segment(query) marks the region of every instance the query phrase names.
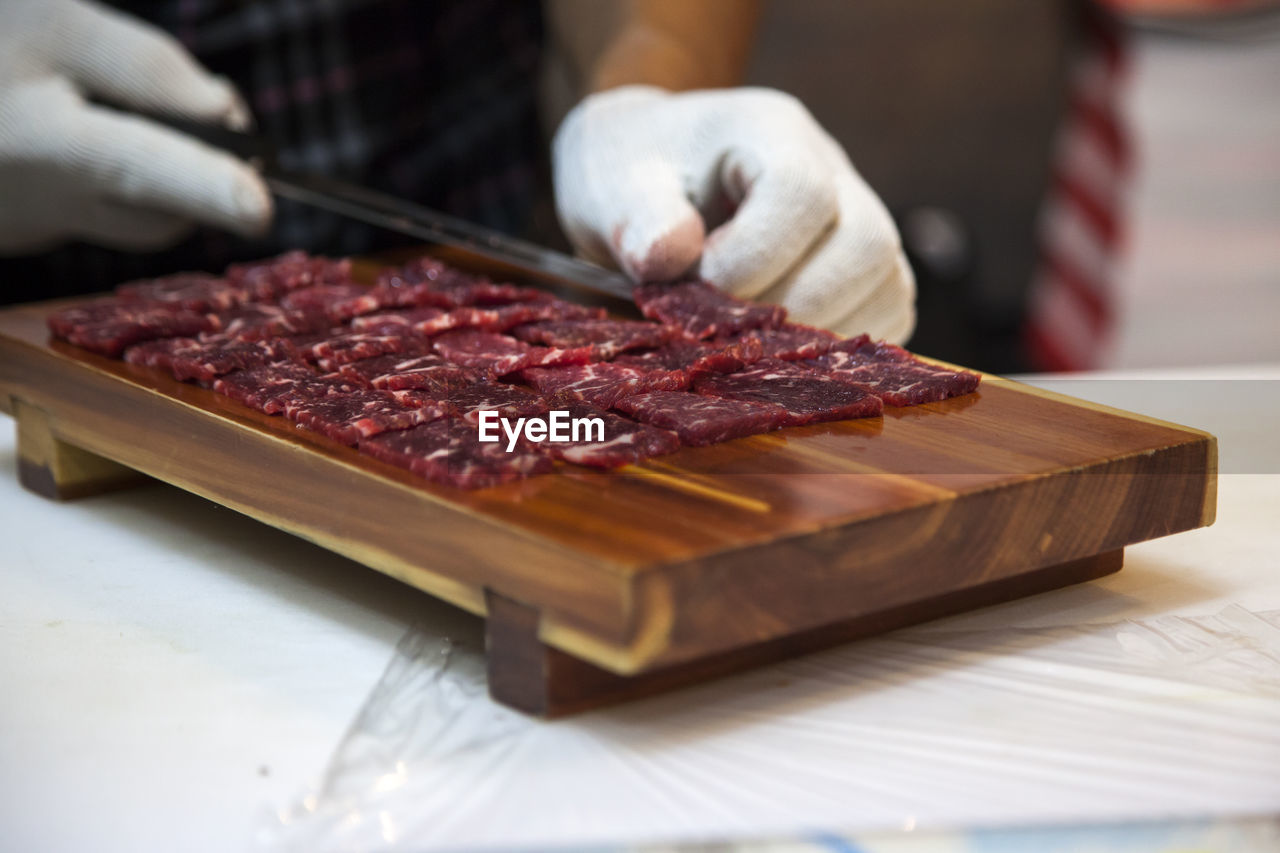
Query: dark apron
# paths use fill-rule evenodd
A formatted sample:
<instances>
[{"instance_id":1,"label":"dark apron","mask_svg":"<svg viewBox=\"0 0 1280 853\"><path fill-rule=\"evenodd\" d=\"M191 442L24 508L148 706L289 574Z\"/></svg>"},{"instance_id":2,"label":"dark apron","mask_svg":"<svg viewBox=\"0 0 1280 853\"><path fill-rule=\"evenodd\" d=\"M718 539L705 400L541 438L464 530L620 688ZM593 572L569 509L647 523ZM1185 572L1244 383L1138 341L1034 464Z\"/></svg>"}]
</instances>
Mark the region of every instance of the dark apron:
<instances>
[{"instance_id":1,"label":"dark apron","mask_svg":"<svg viewBox=\"0 0 1280 853\"><path fill-rule=\"evenodd\" d=\"M546 191L544 157L536 110L536 80L542 40L541 4L527 0L244 0L136 0L114 4L173 33L208 69L231 80L248 101L260 130L277 146L284 166L342 177L512 233L525 233L537 194ZM219 270L228 263L296 248L331 254L354 254L405 245L405 238L278 199L275 225L265 238L252 241L204 228L176 247L155 253L126 253L75 242L36 256L0 259L0 301L17 302L107 289L120 281L184 269Z\"/></svg>"}]
</instances>

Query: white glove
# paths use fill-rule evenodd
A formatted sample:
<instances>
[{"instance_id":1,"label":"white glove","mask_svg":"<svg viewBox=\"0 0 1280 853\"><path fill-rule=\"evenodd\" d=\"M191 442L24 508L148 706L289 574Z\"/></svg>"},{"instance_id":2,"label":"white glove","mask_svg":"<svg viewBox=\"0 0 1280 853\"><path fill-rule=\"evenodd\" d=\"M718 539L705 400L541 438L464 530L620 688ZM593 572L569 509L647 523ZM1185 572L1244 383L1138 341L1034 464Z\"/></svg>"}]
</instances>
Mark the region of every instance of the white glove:
<instances>
[{"instance_id":1,"label":"white glove","mask_svg":"<svg viewBox=\"0 0 1280 853\"><path fill-rule=\"evenodd\" d=\"M672 279L690 271L734 295L785 305L793 320L850 335L864 332L899 343L907 338L914 327L914 278L902 252L895 226L880 200L855 171L844 152L795 98L771 89L750 88L674 93L635 85L586 97L565 119L556 134L553 150L557 207L562 225L578 251L595 262L619 266L636 281ZM740 203L731 219L707 234L719 207L721 216Z\"/></svg>"},{"instance_id":2,"label":"white glove","mask_svg":"<svg viewBox=\"0 0 1280 853\"><path fill-rule=\"evenodd\" d=\"M98 96L123 106L234 127L247 125L248 112L229 83L206 72L171 36L130 17L84 0L0 0L0 229L0 253L29 253L75 237L129 250L153 248L175 241L197 221L247 234L262 230L270 220L273 205L264 184L250 167L227 154L145 119L85 103L85 94Z\"/></svg>"}]
</instances>

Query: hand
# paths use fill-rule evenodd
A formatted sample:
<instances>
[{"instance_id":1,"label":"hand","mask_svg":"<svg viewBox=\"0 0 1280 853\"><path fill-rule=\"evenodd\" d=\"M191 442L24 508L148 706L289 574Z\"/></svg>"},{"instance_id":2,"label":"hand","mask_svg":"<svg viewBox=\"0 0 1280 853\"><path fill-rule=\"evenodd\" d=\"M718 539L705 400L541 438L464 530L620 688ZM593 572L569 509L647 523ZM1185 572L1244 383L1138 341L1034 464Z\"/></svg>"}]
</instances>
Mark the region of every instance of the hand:
<instances>
[{"instance_id":1,"label":"hand","mask_svg":"<svg viewBox=\"0 0 1280 853\"><path fill-rule=\"evenodd\" d=\"M879 199L855 171L844 152L796 99L775 90L750 88L673 93L633 85L586 97L566 118L556 134L553 153L558 214L578 252L599 263L615 264L637 281L672 279L690 272L735 295L785 305L792 319L849 335L863 332L900 343L914 328L914 278L902 252L894 223ZM707 234L708 220L714 225L718 206L733 216Z\"/></svg>"},{"instance_id":2,"label":"hand","mask_svg":"<svg viewBox=\"0 0 1280 853\"><path fill-rule=\"evenodd\" d=\"M128 107L235 127L247 125L248 112L230 84L209 74L169 36L135 19L83 0L0 0L0 179L0 253L28 253L74 238L137 251L173 243L197 221L251 235L268 225L272 209L270 196L256 172L238 159L142 118L85 102L85 95L97 96Z\"/></svg>"}]
</instances>

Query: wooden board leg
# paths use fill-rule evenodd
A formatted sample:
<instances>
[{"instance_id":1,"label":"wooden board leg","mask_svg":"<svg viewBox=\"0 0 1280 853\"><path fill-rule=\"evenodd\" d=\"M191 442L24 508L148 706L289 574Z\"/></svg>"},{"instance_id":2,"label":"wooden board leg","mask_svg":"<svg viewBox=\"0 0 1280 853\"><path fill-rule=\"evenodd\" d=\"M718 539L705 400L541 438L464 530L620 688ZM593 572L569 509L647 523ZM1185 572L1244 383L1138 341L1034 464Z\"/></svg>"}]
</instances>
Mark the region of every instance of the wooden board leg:
<instances>
[{"instance_id":1,"label":"wooden board leg","mask_svg":"<svg viewBox=\"0 0 1280 853\"><path fill-rule=\"evenodd\" d=\"M68 500L136 485L147 480L144 475L110 460L61 441L55 436L49 416L39 408L15 399L13 409L17 431L18 471L20 483L29 490L51 499Z\"/></svg>"},{"instance_id":2,"label":"wooden board leg","mask_svg":"<svg viewBox=\"0 0 1280 853\"><path fill-rule=\"evenodd\" d=\"M914 624L1095 579L1116 572L1122 567L1124 553L1120 549L978 586L722 654L634 676L618 676L543 644L538 637L539 614L537 609L487 590L486 650L490 695L497 701L529 714L550 718L694 684L754 667Z\"/></svg>"}]
</instances>

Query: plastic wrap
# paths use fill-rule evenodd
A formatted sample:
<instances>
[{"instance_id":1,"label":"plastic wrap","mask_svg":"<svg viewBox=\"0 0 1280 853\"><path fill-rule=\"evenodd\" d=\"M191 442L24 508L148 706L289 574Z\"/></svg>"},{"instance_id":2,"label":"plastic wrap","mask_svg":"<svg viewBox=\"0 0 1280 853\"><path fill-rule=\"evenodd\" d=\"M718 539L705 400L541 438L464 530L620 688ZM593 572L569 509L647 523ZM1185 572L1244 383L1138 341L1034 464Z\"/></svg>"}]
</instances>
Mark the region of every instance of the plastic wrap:
<instances>
[{"instance_id":1,"label":"plastic wrap","mask_svg":"<svg viewBox=\"0 0 1280 853\"><path fill-rule=\"evenodd\" d=\"M482 651L475 643L417 630L409 634L336 753L320 787L273 819L264 839L279 850L339 850L577 846L774 838L815 839L818 831L937 831L958 827L1022 823L1094 822L1166 815L1267 812L1280 804L1280 612L1256 613L1233 605L1213 615L1052 628L903 631L646 701L548 724L493 704L486 695Z\"/></svg>"}]
</instances>

